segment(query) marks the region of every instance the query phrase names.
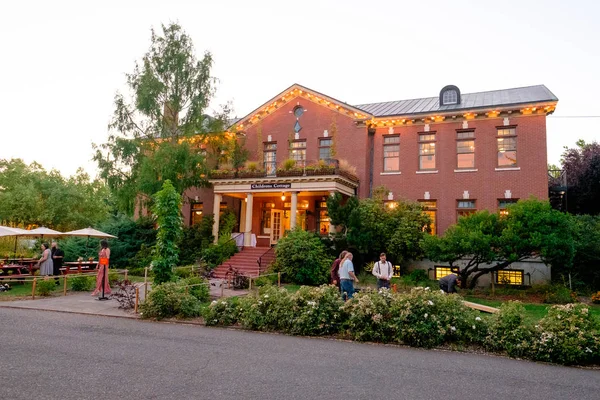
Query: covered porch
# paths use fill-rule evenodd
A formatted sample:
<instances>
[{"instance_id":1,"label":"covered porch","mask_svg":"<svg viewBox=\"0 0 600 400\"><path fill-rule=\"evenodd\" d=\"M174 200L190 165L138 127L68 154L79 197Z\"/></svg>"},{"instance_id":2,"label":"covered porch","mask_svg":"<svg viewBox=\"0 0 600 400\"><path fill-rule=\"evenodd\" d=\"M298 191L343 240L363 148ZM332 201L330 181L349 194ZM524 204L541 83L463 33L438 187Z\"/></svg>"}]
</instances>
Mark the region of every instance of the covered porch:
<instances>
[{"instance_id":1,"label":"covered porch","mask_svg":"<svg viewBox=\"0 0 600 400\"><path fill-rule=\"evenodd\" d=\"M218 238L219 217L220 205L225 196L240 199L241 203L239 218L239 230L243 235L243 246L269 247L276 245L279 239L284 236L286 231L299 227L305 230L317 232L323 235L327 235L334 231L335 227L330 224L327 208L327 197L337 193L347 196L354 196L358 187L358 181L344 176L335 175L330 176L263 178L212 179L214 191L214 217L213 234L216 242Z\"/></svg>"}]
</instances>

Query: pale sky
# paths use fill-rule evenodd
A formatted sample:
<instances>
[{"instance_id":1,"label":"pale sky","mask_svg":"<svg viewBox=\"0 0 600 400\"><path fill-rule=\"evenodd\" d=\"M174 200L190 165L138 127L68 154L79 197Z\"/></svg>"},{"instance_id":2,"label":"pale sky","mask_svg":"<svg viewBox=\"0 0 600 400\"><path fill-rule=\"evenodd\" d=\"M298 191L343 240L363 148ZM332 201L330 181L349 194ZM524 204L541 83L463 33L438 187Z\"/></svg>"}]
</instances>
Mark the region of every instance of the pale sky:
<instances>
[{"instance_id":1,"label":"pale sky","mask_svg":"<svg viewBox=\"0 0 600 400\"><path fill-rule=\"evenodd\" d=\"M199 58L205 50L212 51L215 61L213 75L220 79L214 107L232 100L236 115L242 117L295 82L351 104L437 96L443 85L456 84L463 93L545 84L559 99L557 110L548 120L548 161L557 164L564 146L573 147L577 139L600 140L600 118L571 118L579 116L600 116L600 2L579 0L563 1L404 1L358 0L250 1L246 0L184 1L31 1L25 0L3 3L0 15L0 110L1 124L0 158L21 158L28 162L37 161L48 170L55 168L68 177L82 166L95 177L91 143L105 142L115 93L124 88L125 77L150 46L150 29L175 20L192 36Z\"/></svg>"}]
</instances>

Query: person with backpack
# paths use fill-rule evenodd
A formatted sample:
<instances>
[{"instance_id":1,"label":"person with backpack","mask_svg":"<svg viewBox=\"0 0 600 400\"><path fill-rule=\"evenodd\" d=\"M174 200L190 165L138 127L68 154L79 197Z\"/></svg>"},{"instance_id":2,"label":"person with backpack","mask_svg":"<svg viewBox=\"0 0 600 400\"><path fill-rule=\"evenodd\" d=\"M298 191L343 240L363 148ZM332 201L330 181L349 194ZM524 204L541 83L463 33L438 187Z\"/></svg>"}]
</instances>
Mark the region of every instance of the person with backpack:
<instances>
[{"instance_id":1,"label":"person with backpack","mask_svg":"<svg viewBox=\"0 0 600 400\"><path fill-rule=\"evenodd\" d=\"M333 262L330 272L331 282L332 285L336 285L339 289L340 287L339 272L340 265L342 260L343 260L347 253L347 251L343 250L340 254L338 258Z\"/></svg>"},{"instance_id":2,"label":"person with backpack","mask_svg":"<svg viewBox=\"0 0 600 400\"><path fill-rule=\"evenodd\" d=\"M393 275L393 267L390 261L386 261L386 253L380 253L380 260L375 263L372 270L372 274L377 278L377 289L385 288L390 289L390 282Z\"/></svg>"}]
</instances>

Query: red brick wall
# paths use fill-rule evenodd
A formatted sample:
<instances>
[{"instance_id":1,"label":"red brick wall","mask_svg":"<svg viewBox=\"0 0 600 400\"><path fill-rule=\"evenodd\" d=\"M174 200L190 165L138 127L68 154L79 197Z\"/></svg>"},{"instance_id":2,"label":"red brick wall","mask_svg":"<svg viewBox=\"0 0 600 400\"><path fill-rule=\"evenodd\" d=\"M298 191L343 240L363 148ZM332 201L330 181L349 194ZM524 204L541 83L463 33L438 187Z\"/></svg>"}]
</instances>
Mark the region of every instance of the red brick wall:
<instances>
[{"instance_id":1,"label":"red brick wall","mask_svg":"<svg viewBox=\"0 0 600 400\"><path fill-rule=\"evenodd\" d=\"M306 109L305 113L298 119L302 129L299 134L299 139L306 139L306 161L314 161L319 159L318 138L323 137L324 130L328 130L331 137L331 124L335 121L337 132L334 139L336 153L333 158L346 160L356 167L358 176L360 180L359 194L362 198L368 196L368 183L367 168L368 156L366 127L357 125L353 119L328 108L301 97L296 97L271 114L264 118L259 123L246 127L245 147L250 151L250 160L255 161L259 158L258 151L262 152L263 147L262 142L267 141L268 135L272 135L272 141L277 141L277 165L289 158L289 149L288 140L294 138L294 126L296 119L292 111L298 103ZM258 144L257 135L259 128L262 132L262 141Z\"/></svg>"},{"instance_id":2,"label":"red brick wall","mask_svg":"<svg viewBox=\"0 0 600 400\"><path fill-rule=\"evenodd\" d=\"M517 164L520 171L497 171L497 126L503 126L503 118L469 120L469 129L475 129L475 168L478 172L453 172L456 168L456 129L462 129L462 122L446 122L430 124L430 132L436 132L436 168L438 172L434 174L417 174L418 166L418 132L423 132L424 124L395 128L395 133L400 133L400 175L380 175L383 170L383 135L388 134L388 128L377 129L375 140L374 187L384 185L394 193L394 199L420 200L424 198L424 192L429 191L432 200L437 200L437 228L439 233L443 233L450 225L456 222L456 200L463 198L463 192L468 190L470 199L476 200L477 209L497 210L498 200L504 198L505 190L510 190L513 198L523 199L532 196L542 199L547 199L547 167L545 115L535 115L533 116L515 116L510 118L510 125L516 125L517 143Z\"/></svg>"}]
</instances>

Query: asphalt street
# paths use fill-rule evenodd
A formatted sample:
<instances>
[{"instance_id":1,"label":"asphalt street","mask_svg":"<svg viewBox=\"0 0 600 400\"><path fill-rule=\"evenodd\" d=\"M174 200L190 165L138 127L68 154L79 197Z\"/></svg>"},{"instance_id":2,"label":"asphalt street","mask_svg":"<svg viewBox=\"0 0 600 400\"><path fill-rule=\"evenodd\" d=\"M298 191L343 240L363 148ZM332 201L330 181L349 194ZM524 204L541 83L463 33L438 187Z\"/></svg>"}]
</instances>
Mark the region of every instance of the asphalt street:
<instances>
[{"instance_id":1,"label":"asphalt street","mask_svg":"<svg viewBox=\"0 0 600 400\"><path fill-rule=\"evenodd\" d=\"M32 310L0 309L0 399L335 399L600 399L600 371L540 364L491 356L356 343L328 339L306 338L186 325Z\"/></svg>"}]
</instances>

